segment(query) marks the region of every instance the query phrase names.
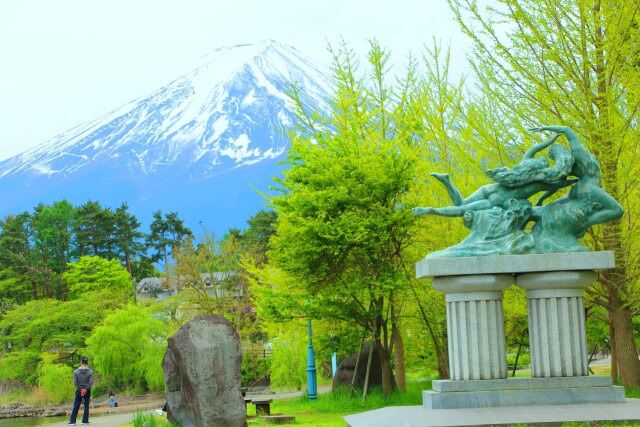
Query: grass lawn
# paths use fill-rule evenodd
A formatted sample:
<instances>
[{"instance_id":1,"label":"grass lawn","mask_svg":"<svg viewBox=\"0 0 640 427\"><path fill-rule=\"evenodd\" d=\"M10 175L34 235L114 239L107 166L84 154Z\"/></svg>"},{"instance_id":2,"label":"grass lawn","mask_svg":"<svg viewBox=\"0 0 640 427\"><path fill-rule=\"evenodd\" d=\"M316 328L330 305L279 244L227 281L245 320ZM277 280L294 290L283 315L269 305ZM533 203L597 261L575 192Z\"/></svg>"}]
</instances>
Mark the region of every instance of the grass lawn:
<instances>
[{"instance_id":1,"label":"grass lawn","mask_svg":"<svg viewBox=\"0 0 640 427\"><path fill-rule=\"evenodd\" d=\"M422 390L431 389L431 381L408 381L406 394L396 391L390 398L384 398L379 390L375 390L363 401L361 395L351 395L347 390L343 389L333 393L319 394L316 401L309 400L306 396L280 400L274 400L271 405L271 415L294 415L296 421L294 425L298 426L319 427L336 427L347 426L342 417L348 415L389 406L410 406L422 404ZM269 425L256 417L254 405L248 405L248 426ZM625 395L629 398L640 398L640 390L632 389L627 389ZM605 423L598 425L607 426L619 425L640 427L640 423L631 423L621 424ZM157 426L167 426L166 417L157 417ZM566 423L563 427L583 426L581 423Z\"/></svg>"},{"instance_id":2,"label":"grass lawn","mask_svg":"<svg viewBox=\"0 0 640 427\"><path fill-rule=\"evenodd\" d=\"M363 402L361 395L351 395L345 388L332 393L318 395L317 400L311 401L305 396L297 398L272 401L271 410L272 415L295 415L296 425L303 426L332 427L347 425L342 418L344 416L388 406L410 406L422 404L422 390L431 388L431 381L412 381L407 384L407 393L395 392L386 400L378 389L372 391ZM249 425L264 425L258 418L249 418ZM255 408L251 407L248 412L249 416L255 416Z\"/></svg>"}]
</instances>

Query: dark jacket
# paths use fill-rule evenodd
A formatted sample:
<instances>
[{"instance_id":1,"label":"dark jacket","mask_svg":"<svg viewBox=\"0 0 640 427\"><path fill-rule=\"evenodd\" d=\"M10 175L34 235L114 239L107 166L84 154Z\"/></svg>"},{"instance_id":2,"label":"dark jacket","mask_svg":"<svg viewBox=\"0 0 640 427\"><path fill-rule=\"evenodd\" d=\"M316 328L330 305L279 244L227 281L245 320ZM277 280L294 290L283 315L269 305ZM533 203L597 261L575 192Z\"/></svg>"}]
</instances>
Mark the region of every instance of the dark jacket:
<instances>
[{"instance_id":1,"label":"dark jacket","mask_svg":"<svg viewBox=\"0 0 640 427\"><path fill-rule=\"evenodd\" d=\"M73 375L74 383L76 389L90 389L93 383L93 371L85 365L81 365L80 367L75 370Z\"/></svg>"}]
</instances>

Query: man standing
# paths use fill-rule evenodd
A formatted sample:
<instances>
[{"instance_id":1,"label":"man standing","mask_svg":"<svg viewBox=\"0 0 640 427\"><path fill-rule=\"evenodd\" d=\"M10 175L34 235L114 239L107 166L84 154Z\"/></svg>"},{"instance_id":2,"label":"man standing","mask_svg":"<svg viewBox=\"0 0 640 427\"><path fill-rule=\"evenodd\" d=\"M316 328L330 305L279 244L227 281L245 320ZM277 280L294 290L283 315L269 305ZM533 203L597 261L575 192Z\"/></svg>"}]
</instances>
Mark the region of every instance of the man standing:
<instances>
[{"instance_id":1,"label":"man standing","mask_svg":"<svg viewBox=\"0 0 640 427\"><path fill-rule=\"evenodd\" d=\"M81 366L74 371L73 380L76 388L76 392L73 407L68 425L75 425L77 416L80 405L84 400L84 406L82 422L81 424L85 425L89 424L89 406L91 391L91 387L93 383L93 371L88 366L88 359L84 357L81 360Z\"/></svg>"}]
</instances>

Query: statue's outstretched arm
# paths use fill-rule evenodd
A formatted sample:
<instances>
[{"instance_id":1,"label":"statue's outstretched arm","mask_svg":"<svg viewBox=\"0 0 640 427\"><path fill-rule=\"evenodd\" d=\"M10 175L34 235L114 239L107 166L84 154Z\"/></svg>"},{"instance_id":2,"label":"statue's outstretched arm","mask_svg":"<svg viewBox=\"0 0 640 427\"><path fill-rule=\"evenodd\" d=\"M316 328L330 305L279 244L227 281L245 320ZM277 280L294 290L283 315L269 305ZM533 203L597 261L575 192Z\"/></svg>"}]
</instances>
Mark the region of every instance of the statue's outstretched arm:
<instances>
[{"instance_id":1,"label":"statue's outstretched arm","mask_svg":"<svg viewBox=\"0 0 640 427\"><path fill-rule=\"evenodd\" d=\"M532 147L524 154L523 159L531 159L539 152L550 146L560 135L559 133L554 133L548 140L540 143L536 144Z\"/></svg>"},{"instance_id":2,"label":"statue's outstretched arm","mask_svg":"<svg viewBox=\"0 0 640 427\"><path fill-rule=\"evenodd\" d=\"M564 134L569 142L572 151L576 149L585 149L575 133L570 127L566 126L540 126L527 129L534 132L547 131L552 131L558 133Z\"/></svg>"}]
</instances>

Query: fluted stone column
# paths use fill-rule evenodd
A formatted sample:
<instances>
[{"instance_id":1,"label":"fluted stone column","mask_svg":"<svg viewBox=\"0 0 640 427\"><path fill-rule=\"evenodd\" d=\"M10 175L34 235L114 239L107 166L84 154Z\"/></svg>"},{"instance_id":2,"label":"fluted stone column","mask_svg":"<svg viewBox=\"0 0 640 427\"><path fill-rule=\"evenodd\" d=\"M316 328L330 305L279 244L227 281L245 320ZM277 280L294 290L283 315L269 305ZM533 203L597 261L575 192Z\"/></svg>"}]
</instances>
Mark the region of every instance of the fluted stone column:
<instances>
[{"instance_id":1,"label":"fluted stone column","mask_svg":"<svg viewBox=\"0 0 640 427\"><path fill-rule=\"evenodd\" d=\"M588 375L588 361L586 346L586 332L583 299L583 290L597 278L594 271L582 270L584 271L560 271L517 274L515 284L527 290L531 367L532 377L564 377Z\"/></svg>"},{"instance_id":2,"label":"fluted stone column","mask_svg":"<svg viewBox=\"0 0 640 427\"><path fill-rule=\"evenodd\" d=\"M507 374L502 303L502 291L514 282L512 274L485 274L477 275L434 277L432 286L446 294L446 308L450 374L451 380L470 380L506 378Z\"/></svg>"}]
</instances>

